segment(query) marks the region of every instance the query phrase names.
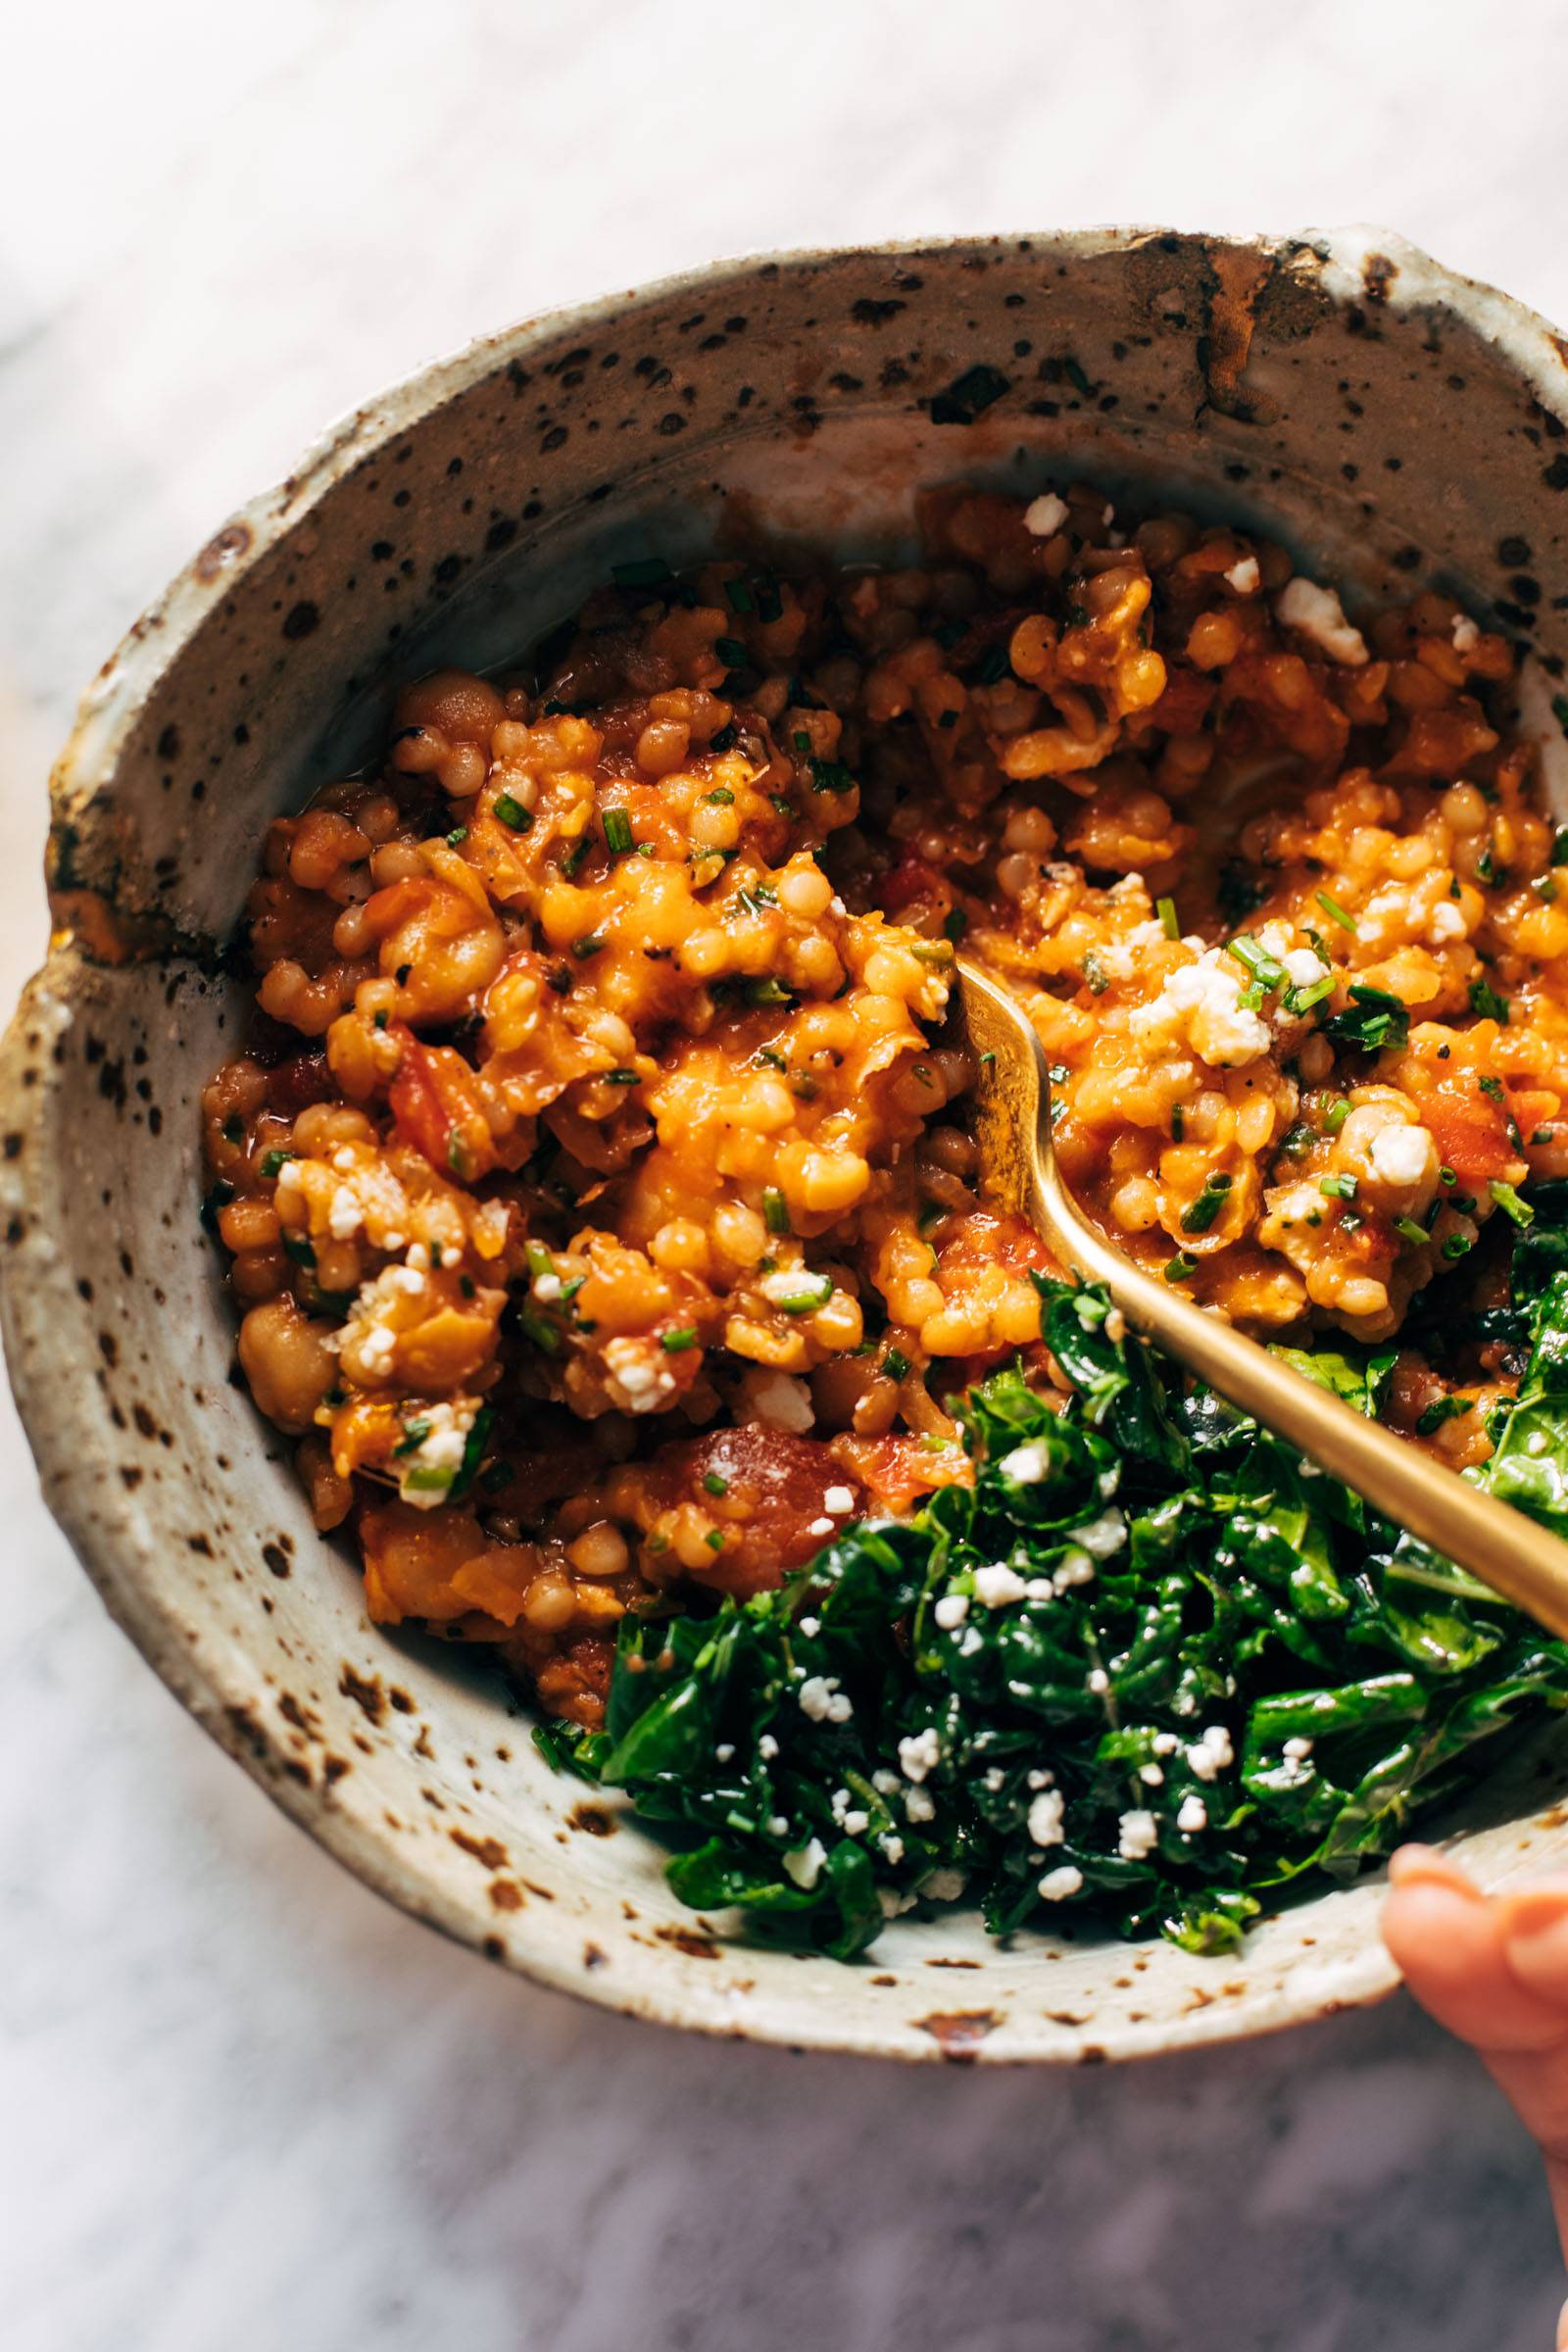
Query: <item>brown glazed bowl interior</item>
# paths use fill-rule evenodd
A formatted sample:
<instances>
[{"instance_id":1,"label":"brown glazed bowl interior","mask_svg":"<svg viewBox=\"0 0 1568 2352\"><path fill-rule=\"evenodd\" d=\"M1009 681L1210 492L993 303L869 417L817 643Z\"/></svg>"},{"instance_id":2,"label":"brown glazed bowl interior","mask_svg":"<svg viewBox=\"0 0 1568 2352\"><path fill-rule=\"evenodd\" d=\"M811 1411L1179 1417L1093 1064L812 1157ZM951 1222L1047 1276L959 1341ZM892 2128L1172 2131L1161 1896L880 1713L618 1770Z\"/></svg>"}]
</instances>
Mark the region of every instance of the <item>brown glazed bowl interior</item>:
<instances>
[{"instance_id":1,"label":"brown glazed bowl interior","mask_svg":"<svg viewBox=\"0 0 1568 2352\"><path fill-rule=\"evenodd\" d=\"M292 1815L372 1887L532 1978L654 2019L718 2033L894 2056L1070 2061L1135 2055L1280 2027L1388 1990L1375 1881L1284 1912L1228 1960L1029 1934L999 1949L963 1909L895 1926L855 1966L748 1946L673 1901L653 1840L539 1757L523 1710L473 1658L368 1626L358 1574L313 1528L281 1446L233 1381L233 1326L217 1256L198 1227L197 1093L239 1032L245 993L223 962L268 820L372 751L394 683L443 660L496 663L564 615L613 562L657 552L676 562L752 538L876 559L908 548L914 490L956 476L1031 489L1083 472L1131 499L1158 495L1268 526L1356 593L1444 583L1557 665L1565 648L1568 381L1560 338L1506 298L1450 275L1394 238L1360 232L1251 243L1118 230L745 261L514 328L424 372L343 421L291 477L218 532L90 687L54 781L54 946L6 1041L0 1119L8 1360L48 1500L111 1609L172 1690ZM1484 1881L1568 1858L1549 1748L1489 1785L1450 1828Z\"/></svg>"}]
</instances>

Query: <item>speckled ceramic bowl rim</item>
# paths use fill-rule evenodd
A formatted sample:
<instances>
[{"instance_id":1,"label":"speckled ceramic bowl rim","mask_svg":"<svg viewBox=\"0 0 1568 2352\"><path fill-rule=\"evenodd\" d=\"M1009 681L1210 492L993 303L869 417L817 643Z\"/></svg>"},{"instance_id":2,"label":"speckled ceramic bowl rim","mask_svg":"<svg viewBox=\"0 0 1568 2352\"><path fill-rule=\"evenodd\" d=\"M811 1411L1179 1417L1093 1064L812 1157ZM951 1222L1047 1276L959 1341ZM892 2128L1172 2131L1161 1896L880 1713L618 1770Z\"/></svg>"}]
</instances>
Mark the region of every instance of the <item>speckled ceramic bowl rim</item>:
<instances>
[{"instance_id":1,"label":"speckled ceramic bowl rim","mask_svg":"<svg viewBox=\"0 0 1568 2352\"><path fill-rule=\"evenodd\" d=\"M332 424L282 481L240 508L132 627L87 689L50 785L56 814L79 808L105 785L153 686L243 575L300 526L343 475L468 387L568 331L624 322L677 294L698 296L767 269L824 266L869 249L826 247L728 259L641 287L538 315L425 366ZM470 1909L410 1867L393 1841L295 1782L270 1729L267 1753L246 1714L258 1682L242 1649L194 1657L123 1560L113 1518L78 1508L72 1471L93 1440L89 1413L62 1378L54 1318L72 1291L72 1269L59 1249L40 1266L34 1254L26 1283L5 1282L0 1308L11 1379L51 1508L113 1614L180 1701L292 1817L354 1874L401 1907L471 1945L479 1940ZM1548 323L1507 295L1447 270L1402 239L1382 230L1353 228L1277 238L1200 240L1219 254L1281 256L1309 249L1320 258L1324 282L1342 303L1372 291L1372 273L1396 260L1395 283L1377 289L1382 303L1449 313L1502 352L1508 367L1551 415L1563 415L1568 345ZM24 1031L58 1018L82 958L68 933L52 942L48 960L26 988L0 1054L3 1206L49 1234L52 1185L47 1153L24 1147L43 1137L48 1091L24 1046ZM656 1994L623 1981L602 1992L523 1940L506 1955L520 1974L656 2021L744 2038L780 2039L764 2021L728 2023L665 1984ZM1333 1999L1280 1999L1277 2012L1237 2025L1218 2004L1183 2029L1182 2048L1283 2028L1331 2010L1379 2000L1396 1985L1396 1970L1378 1946L1351 1975L1341 1971ZM1000 236L899 241L868 250L888 264L1000 250L1020 240ZM1151 227L1042 234L1054 252L1088 258L1174 232ZM945 2055L866 2034L850 2045L823 2033L818 2043L859 2054ZM1143 2044L1129 2036L1113 2055L1148 2055L1176 2044L1162 2026ZM1006 2055L1038 2062L1077 2054L1044 2044Z\"/></svg>"}]
</instances>

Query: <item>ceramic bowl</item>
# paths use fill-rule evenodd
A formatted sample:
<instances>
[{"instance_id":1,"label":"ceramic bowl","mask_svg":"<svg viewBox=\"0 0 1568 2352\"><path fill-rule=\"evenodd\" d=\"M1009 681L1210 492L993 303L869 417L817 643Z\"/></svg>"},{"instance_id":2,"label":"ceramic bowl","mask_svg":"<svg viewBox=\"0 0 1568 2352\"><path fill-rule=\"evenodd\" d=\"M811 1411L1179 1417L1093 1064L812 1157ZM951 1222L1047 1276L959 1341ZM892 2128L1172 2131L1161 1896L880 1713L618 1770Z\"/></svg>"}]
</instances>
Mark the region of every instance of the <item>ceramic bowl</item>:
<instances>
[{"instance_id":1,"label":"ceramic bowl","mask_svg":"<svg viewBox=\"0 0 1568 2352\"><path fill-rule=\"evenodd\" d=\"M238 1034L245 997L223 960L267 822L372 748L393 682L444 660L493 663L568 612L612 562L657 551L679 563L740 529L884 558L908 543L913 489L955 475L1029 487L1083 471L1129 495L1153 482L1206 512L1260 521L1362 591L1443 581L1554 661L1568 646L1568 345L1535 317L1380 233L1240 242L1120 230L746 261L515 327L425 371L339 423L294 473L216 534L90 686L55 778L50 875L58 931L6 1041L0 1119L8 1360L48 1500L116 1617L181 1700L288 1812L371 1887L514 1970L619 2009L713 2033L910 2058L1092 2062L1251 2034L1378 1997L1394 1980L1377 1936L1378 1884L1331 1893L1263 1925L1235 1959L1029 1935L999 1950L963 1912L893 1927L861 1965L751 1948L673 1901L654 1842L537 1755L524 1712L471 1657L371 1629L352 1563L314 1531L279 1443L235 1383L233 1319L198 1218L197 1091ZM1488 1788L1453 1831L1483 1880L1568 1858L1549 1751Z\"/></svg>"}]
</instances>

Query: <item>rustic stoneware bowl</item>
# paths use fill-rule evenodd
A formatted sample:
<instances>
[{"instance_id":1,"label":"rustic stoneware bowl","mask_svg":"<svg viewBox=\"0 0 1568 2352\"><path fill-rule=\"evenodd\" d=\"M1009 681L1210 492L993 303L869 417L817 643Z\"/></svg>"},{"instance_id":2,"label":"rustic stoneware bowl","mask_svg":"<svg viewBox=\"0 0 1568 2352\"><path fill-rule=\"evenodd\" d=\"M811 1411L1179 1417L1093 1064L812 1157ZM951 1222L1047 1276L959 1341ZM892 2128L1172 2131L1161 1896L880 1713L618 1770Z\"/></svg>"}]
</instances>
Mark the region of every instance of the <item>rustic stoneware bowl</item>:
<instances>
[{"instance_id":1,"label":"rustic stoneware bowl","mask_svg":"<svg viewBox=\"0 0 1568 2352\"><path fill-rule=\"evenodd\" d=\"M354 1568L314 1531L277 1441L232 1380L233 1325L198 1211L197 1091L239 1028L244 991L221 966L267 821L372 747L393 682L444 659L492 663L566 612L613 561L657 551L679 562L759 521L776 535L885 556L906 541L914 487L960 474L1033 487L1081 470L1132 495L1152 481L1209 511L1262 520L1364 591L1442 579L1554 660L1568 645L1568 345L1532 315L1380 234L1235 243L1153 232L1112 232L748 261L516 327L426 371L340 423L290 478L224 526L137 625L89 690L55 779L50 875L59 929L5 1044L0 1118L8 1357L48 1500L115 1615L186 1706L297 1820L372 1887L526 1976L651 2018L715 2033L910 2058L1080 2061L1131 2056L1270 2029L1382 1995L1394 1975L1377 1937L1378 1884L1330 1894L1264 1925L1233 1960L1031 1936L998 1951L969 1915L897 1924L859 1966L749 1949L673 1902L651 1840L538 1758L525 1718L473 1660L370 1629ZM1568 1857L1549 1751L1493 1785L1452 1830L1486 1881Z\"/></svg>"}]
</instances>

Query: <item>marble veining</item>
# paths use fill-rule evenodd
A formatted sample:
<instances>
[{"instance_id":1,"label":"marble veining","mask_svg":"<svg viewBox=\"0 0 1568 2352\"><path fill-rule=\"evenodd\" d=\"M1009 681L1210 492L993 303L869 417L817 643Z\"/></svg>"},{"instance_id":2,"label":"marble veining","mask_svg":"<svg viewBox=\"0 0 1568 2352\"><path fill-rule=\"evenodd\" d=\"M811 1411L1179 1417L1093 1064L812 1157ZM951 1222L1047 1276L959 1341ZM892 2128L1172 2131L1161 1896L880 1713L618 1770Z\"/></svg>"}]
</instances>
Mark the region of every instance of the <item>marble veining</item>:
<instances>
[{"instance_id":1,"label":"marble veining","mask_svg":"<svg viewBox=\"0 0 1568 2352\"><path fill-rule=\"evenodd\" d=\"M654 2351L1167 2352L1219 2342L1243 2352L1506 2352L1548 2343L1562 2284L1531 2152L1478 2071L1401 2001L1268 2042L1133 2070L986 2074L826 2060L679 2038L542 1995L436 1940L339 1873L203 1740L113 1628L39 1505L26 1448L7 1404L0 1428L7 1602L0 1637L0 2332L9 2352L595 2351L632 2339ZM324 421L431 352L554 302L746 248L1117 219L1245 230L1372 218L1568 319L1568 253L1552 225L1568 27L1530 0L1490 24L1449 0L1306 0L1289 13L1210 0L1084 23L1003 0L943 14L808 0L785 12L493 0L281 0L263 15L152 0L138 11L35 12L7 37L14 94L0 173L0 788L9 831L0 884L0 985L8 1002L42 944L43 776L77 691L133 615L239 498L282 472Z\"/></svg>"}]
</instances>

